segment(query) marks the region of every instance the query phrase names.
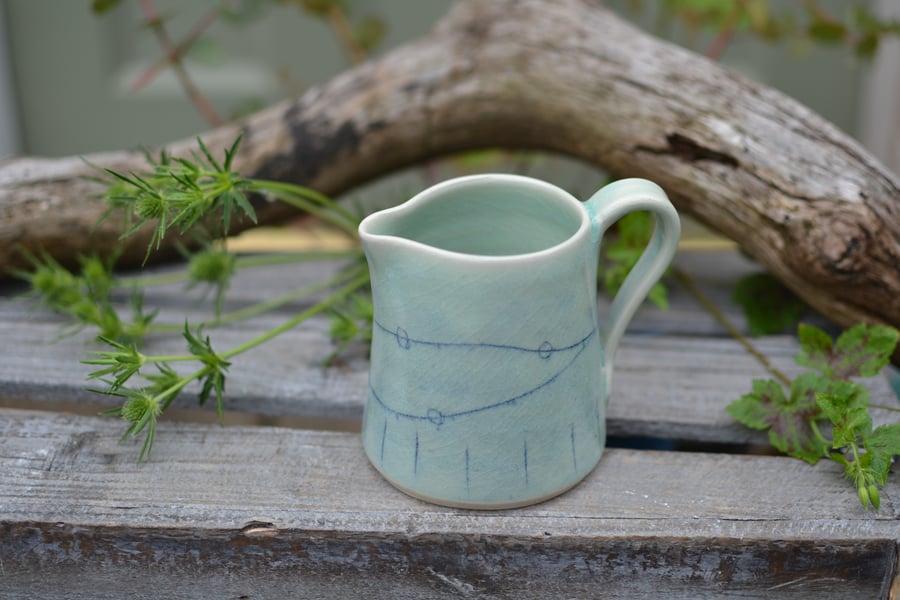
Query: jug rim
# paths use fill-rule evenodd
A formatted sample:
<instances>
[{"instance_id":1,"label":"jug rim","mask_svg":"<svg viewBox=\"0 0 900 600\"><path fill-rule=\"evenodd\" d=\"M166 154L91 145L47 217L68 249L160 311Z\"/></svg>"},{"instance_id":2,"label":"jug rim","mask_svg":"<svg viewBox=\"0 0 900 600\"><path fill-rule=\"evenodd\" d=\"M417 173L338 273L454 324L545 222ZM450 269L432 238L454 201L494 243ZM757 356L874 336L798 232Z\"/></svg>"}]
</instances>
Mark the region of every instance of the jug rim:
<instances>
[{"instance_id":1,"label":"jug rim","mask_svg":"<svg viewBox=\"0 0 900 600\"><path fill-rule=\"evenodd\" d=\"M588 235L591 226L590 217L584 203L568 192L555 184L536 178L522 175L502 173L483 173L450 178L435 184L419 192L400 204L380 210L365 217L357 227L362 242L378 240L378 242L413 249L440 257L476 262L495 263L511 263L533 260L559 253L571 246L577 246L583 242L582 238ZM550 193L554 198L552 202L564 202L579 219L578 226L568 237L557 243L534 251L510 254L483 254L446 249L403 236L371 232L373 223L385 218L394 217L419 209L419 205L433 201L449 188L455 188L461 185L486 184L484 183L503 183L538 188Z\"/></svg>"}]
</instances>

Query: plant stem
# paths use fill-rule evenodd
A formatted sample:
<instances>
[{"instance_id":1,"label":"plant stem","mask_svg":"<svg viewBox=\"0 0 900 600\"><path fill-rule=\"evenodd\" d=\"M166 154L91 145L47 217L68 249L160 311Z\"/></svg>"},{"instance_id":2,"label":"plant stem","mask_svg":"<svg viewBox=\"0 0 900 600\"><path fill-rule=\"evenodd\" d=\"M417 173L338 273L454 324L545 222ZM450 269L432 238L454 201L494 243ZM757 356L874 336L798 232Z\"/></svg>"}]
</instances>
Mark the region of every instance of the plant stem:
<instances>
[{"instance_id":1,"label":"plant stem","mask_svg":"<svg viewBox=\"0 0 900 600\"><path fill-rule=\"evenodd\" d=\"M217 16L216 11L209 11L203 20L195 26L189 39L191 42L176 46L172 41L165 27L153 0L141 0L141 5L148 24L165 52L166 63L170 64L181 86L191 101L208 123L213 126L223 125L226 121L221 117L211 103L199 90L194 84L186 70L182 58L185 51Z\"/></svg>"},{"instance_id":2,"label":"plant stem","mask_svg":"<svg viewBox=\"0 0 900 600\"><path fill-rule=\"evenodd\" d=\"M821 432L815 419L809 419L808 423L815 437L822 443L828 447L832 447L833 442L824 437Z\"/></svg>"},{"instance_id":3,"label":"plant stem","mask_svg":"<svg viewBox=\"0 0 900 600\"><path fill-rule=\"evenodd\" d=\"M166 410L173 400L177 397L181 390L194 380L199 379L207 373L209 367L204 365L203 367L191 374L182 378L165 390L156 395L155 399L162 402L161 407L162 411Z\"/></svg>"},{"instance_id":4,"label":"plant stem","mask_svg":"<svg viewBox=\"0 0 900 600\"><path fill-rule=\"evenodd\" d=\"M321 260L334 260L359 257L360 252L357 248L349 250L321 251L306 251L257 255L238 256L235 265L236 269L247 267L262 267ZM148 275L138 275L121 277L117 279L117 287L147 287L172 284L188 280L189 276L186 268L177 272Z\"/></svg>"},{"instance_id":5,"label":"plant stem","mask_svg":"<svg viewBox=\"0 0 900 600\"><path fill-rule=\"evenodd\" d=\"M252 349L276 337L316 314L324 311L368 283L369 277L367 272L358 275L345 285L327 298L278 326L250 340L219 354L220 360L227 360L237 355ZM162 401L162 410L166 409L182 389L192 381L202 378L209 372L210 367L205 365L196 371L180 379L168 388L156 395L156 399ZM197 356L176 356L174 357L149 357L148 361L160 359L171 360L196 360Z\"/></svg>"},{"instance_id":6,"label":"plant stem","mask_svg":"<svg viewBox=\"0 0 900 600\"><path fill-rule=\"evenodd\" d=\"M343 230L355 237L359 220L357 216L330 198L312 189L283 182L264 180L251 180L250 190L259 192L268 193L284 203L317 216L334 224Z\"/></svg>"},{"instance_id":7,"label":"plant stem","mask_svg":"<svg viewBox=\"0 0 900 600\"><path fill-rule=\"evenodd\" d=\"M195 360L198 358L193 355L170 355L166 356L144 356L145 363L177 362L182 362ZM183 331L184 327L182 324L181 328Z\"/></svg>"},{"instance_id":8,"label":"plant stem","mask_svg":"<svg viewBox=\"0 0 900 600\"><path fill-rule=\"evenodd\" d=\"M348 56L353 65L358 65L365 61L367 57L365 51L359 46L353 33L352 25L340 5L336 1L330 5L327 15L328 22Z\"/></svg>"},{"instance_id":9,"label":"plant stem","mask_svg":"<svg viewBox=\"0 0 900 600\"><path fill-rule=\"evenodd\" d=\"M261 335L222 353L221 358L226 360L234 356L242 353L270 340L287 331L314 315L323 312L338 302L367 284L369 280L368 272L358 275L347 284L322 301L305 310L278 326Z\"/></svg>"},{"instance_id":10,"label":"plant stem","mask_svg":"<svg viewBox=\"0 0 900 600\"><path fill-rule=\"evenodd\" d=\"M702 293L688 273L673 267L672 272L677 281L712 315L715 320L759 362L767 370L783 384L790 389L792 384L791 379L776 367L742 334L706 296Z\"/></svg>"},{"instance_id":11,"label":"plant stem","mask_svg":"<svg viewBox=\"0 0 900 600\"><path fill-rule=\"evenodd\" d=\"M738 1L733 8L723 26L710 44L706 52L706 57L714 61L719 62L725 51L732 41L734 37L741 15L744 9L742 3Z\"/></svg>"},{"instance_id":12,"label":"plant stem","mask_svg":"<svg viewBox=\"0 0 900 600\"><path fill-rule=\"evenodd\" d=\"M341 274L305 287L294 290L265 301L259 302L238 310L223 314L213 320L201 322L196 326L205 328L210 327L216 327L254 317L280 307L309 295L331 287L343 280L347 280L347 274ZM183 325L169 324L150 324L147 328L147 332L154 333L174 332L183 330ZM362 272L362 268L350 272L353 274Z\"/></svg>"},{"instance_id":13,"label":"plant stem","mask_svg":"<svg viewBox=\"0 0 900 600\"><path fill-rule=\"evenodd\" d=\"M331 287L341 280L347 278L343 276L337 276L282 295L264 302L258 303L243 309L226 314L215 320L210 324L213 326L218 326L253 317L284 305L290 302L314 293Z\"/></svg>"}]
</instances>

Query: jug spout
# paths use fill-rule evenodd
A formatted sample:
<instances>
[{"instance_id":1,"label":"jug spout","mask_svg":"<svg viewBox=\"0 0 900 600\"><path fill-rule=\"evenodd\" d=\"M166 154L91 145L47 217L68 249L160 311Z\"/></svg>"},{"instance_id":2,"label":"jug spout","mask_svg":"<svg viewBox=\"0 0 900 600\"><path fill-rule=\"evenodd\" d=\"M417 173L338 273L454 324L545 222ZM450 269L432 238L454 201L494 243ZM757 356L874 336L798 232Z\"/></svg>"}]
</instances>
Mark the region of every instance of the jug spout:
<instances>
[{"instance_id":1,"label":"jug spout","mask_svg":"<svg viewBox=\"0 0 900 600\"><path fill-rule=\"evenodd\" d=\"M560 245L575 244L578 232L589 227L586 214L578 201L554 186L525 178L502 175L483 175L459 178L439 184L417 195L402 205L375 213L362 221L359 230L364 247L377 259L378 254L398 244L415 253L436 253L446 258L480 261L485 258L521 259L525 256L548 251Z\"/></svg>"}]
</instances>

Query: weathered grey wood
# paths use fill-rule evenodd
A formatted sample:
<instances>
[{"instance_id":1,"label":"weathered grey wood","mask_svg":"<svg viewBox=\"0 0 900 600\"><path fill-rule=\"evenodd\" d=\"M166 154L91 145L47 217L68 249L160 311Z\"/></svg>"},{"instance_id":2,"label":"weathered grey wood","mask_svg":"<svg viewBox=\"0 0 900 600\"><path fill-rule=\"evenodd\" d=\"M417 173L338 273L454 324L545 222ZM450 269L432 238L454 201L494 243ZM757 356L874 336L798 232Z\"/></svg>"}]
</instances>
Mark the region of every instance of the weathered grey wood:
<instances>
[{"instance_id":1,"label":"weathered grey wood","mask_svg":"<svg viewBox=\"0 0 900 600\"><path fill-rule=\"evenodd\" d=\"M529 508L504 512L463 511L437 507L408 498L385 483L365 460L357 435L270 427L235 427L161 421L150 461L136 466L137 441L118 442L125 425L119 420L0 408L0 598L136 597L237 598L484 598L655 597L678 598L767 597L775 598L886 597L897 570L900 511L893 474L883 493L880 514L865 513L835 464L810 465L784 457L610 449L586 481L560 498ZM610 433L725 442L757 441L761 438L732 423L723 408L766 372L673 285L669 314L645 306L620 348L609 415ZM358 418L364 397L367 362L362 348L328 369L316 363L331 351L325 318L317 318L235 361L226 387L228 408L250 414ZM37 406L97 407L99 398L82 388L87 367L77 361L90 347L87 333L57 341L61 319L40 309L27 317L27 302L9 295L0 294L0 406L27 400ZM252 270L239 275L229 301L231 309L329 276L336 264ZM744 323L726 303L734 278L753 266L721 254L710 261L679 257L679 267L696 270L697 283L742 327ZM162 322L202 319L208 310L176 284L148 290L147 306L160 306ZM246 322L208 331L216 348L240 343L309 305L307 300ZM775 364L792 374L796 342L786 335L755 340ZM151 338L147 351L163 353L182 350L177 335ZM872 387L874 401L895 402L885 382L878 378Z\"/></svg>"},{"instance_id":2,"label":"weathered grey wood","mask_svg":"<svg viewBox=\"0 0 900 600\"><path fill-rule=\"evenodd\" d=\"M735 424L724 411L728 403L749 391L752 379L770 376L736 341L724 336L720 326L681 288L673 282L668 312L646 304L639 312L619 350L608 417L610 434L733 443L762 442L766 436ZM227 410L273 417L309 417L358 421L366 394L367 364L363 347L347 353L338 365L326 367L320 363L335 350L328 336L329 320L323 315L233 360L226 387ZM64 320L44 311L29 312L29 302L9 294L0 301L0 405L19 405L26 399L33 407L83 404L87 411L120 404L120 399L89 392L86 377L94 368L79 362L101 347L91 342L92 331L59 339ZM235 309L328 278L343 263L308 263L239 271L228 297L227 309ZM679 268L696 270L697 283L740 328L744 328L744 318L728 298L735 280L753 267L735 253L719 253L711 260L701 255L681 254L676 260ZM161 307L157 321L180 327L187 316L193 324L209 317L208 302L198 304L199 290L186 295L181 284L171 284L147 289L145 307ZM225 350L258 335L309 305L309 298L252 320L206 331L217 350ZM792 375L801 372L792 360L799 348L791 336L772 336L754 341L778 368ZM184 353L184 342L177 333L151 337L145 349L148 354L167 355ZM896 400L884 377L869 382L873 403L892 404ZM195 390L189 390L174 406L196 407ZM894 420L888 411L875 411L878 421ZM600 310L603 315L609 300L602 297ZM174 364L175 369L190 370L192 366Z\"/></svg>"},{"instance_id":3,"label":"weathered grey wood","mask_svg":"<svg viewBox=\"0 0 900 600\"><path fill-rule=\"evenodd\" d=\"M651 597L684 598L763 597L771 598L886 597L893 573L900 534L900 504L888 488L877 516L862 511L852 489L841 480L836 464L813 467L788 458L713 454L610 450L582 484L561 497L530 508L504 512L461 511L424 504L395 491L368 466L356 435L267 428L225 428L186 424L160 424L167 441L144 466L135 466L132 444L119 444L117 424L102 419L2 410L0 422L0 597L14 597L25 590L33 597L62 598L85 595L95 598L132 597L299 597L446 598Z\"/></svg>"},{"instance_id":4,"label":"weathered grey wood","mask_svg":"<svg viewBox=\"0 0 900 600\"><path fill-rule=\"evenodd\" d=\"M752 379L769 377L765 370L733 340L672 336L626 335L619 351L608 417L611 434L739 443L762 441L764 437L735 424L724 410L728 403L749 391ZM366 393L367 364L359 355L332 368L315 364L332 350L323 333L328 323L318 319L240 357L228 372L226 407L230 410L270 416L297 416L359 420ZM79 402L96 407L120 404L120 400L87 391L86 376L92 368L77 361L90 347L82 335L53 343L59 324L14 323L0 322L0 337L17 342L0 356L0 405L28 399L36 406L64 402ZM756 342L778 367L793 375L800 372L792 360L798 349L795 341L785 336ZM222 330L209 333L214 343L226 348L245 340L263 329ZM885 379L879 376L868 383L874 403L889 404L897 402ZM148 346L148 353L183 352L183 345L176 336ZM195 405L194 394L186 393L175 406L188 407ZM892 419L887 411L874 411L880 420Z\"/></svg>"}]
</instances>

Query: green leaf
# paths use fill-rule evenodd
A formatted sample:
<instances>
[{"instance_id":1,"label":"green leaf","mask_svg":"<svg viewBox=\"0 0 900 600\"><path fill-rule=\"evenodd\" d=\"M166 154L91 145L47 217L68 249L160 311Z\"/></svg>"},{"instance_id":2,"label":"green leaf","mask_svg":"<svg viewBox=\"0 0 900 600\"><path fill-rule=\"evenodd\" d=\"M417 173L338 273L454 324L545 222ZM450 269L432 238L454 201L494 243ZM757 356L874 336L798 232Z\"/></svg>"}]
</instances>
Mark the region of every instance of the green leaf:
<instances>
[{"instance_id":1,"label":"green leaf","mask_svg":"<svg viewBox=\"0 0 900 600\"><path fill-rule=\"evenodd\" d=\"M665 4L667 8L690 26L699 27L719 28L727 24L729 20L734 18L733 14L737 9L742 14L743 8L730 1L716 0L666 0ZM746 19L742 18L741 23Z\"/></svg>"},{"instance_id":2,"label":"green leaf","mask_svg":"<svg viewBox=\"0 0 900 600\"><path fill-rule=\"evenodd\" d=\"M122 0L93 0L91 8L95 14L100 15L111 11L120 4L121 4Z\"/></svg>"},{"instance_id":3,"label":"green leaf","mask_svg":"<svg viewBox=\"0 0 900 600\"><path fill-rule=\"evenodd\" d=\"M769 441L776 448L782 452L813 464L823 457L827 455L828 445L814 431L812 423L821 413L815 402L815 393L828 385L828 381L814 374L807 374L794 380L789 398L785 396L783 386L772 380L753 380L752 392L741 397L726 409L729 414L744 425L757 430L769 429Z\"/></svg>"},{"instance_id":4,"label":"green leaf","mask_svg":"<svg viewBox=\"0 0 900 600\"><path fill-rule=\"evenodd\" d=\"M751 335L766 335L780 333L789 328L793 328L806 308L805 304L778 280L768 273L755 273L742 278L735 287L732 299L743 308Z\"/></svg>"},{"instance_id":5,"label":"green leaf","mask_svg":"<svg viewBox=\"0 0 900 600\"><path fill-rule=\"evenodd\" d=\"M101 351L90 351L96 358L82 360L82 364L103 367L88 374L88 379L98 379L110 375L115 375L115 380L110 383L110 390L120 389L134 374L139 373L146 361L146 357L140 352L134 344L124 344L112 339L101 336L97 339L110 346L113 350Z\"/></svg>"},{"instance_id":6,"label":"green leaf","mask_svg":"<svg viewBox=\"0 0 900 600\"><path fill-rule=\"evenodd\" d=\"M188 344L189 350L205 367L201 380L201 390L199 396L199 404L203 405L215 392L217 413L221 421L224 417L224 410L223 397L226 377L225 373L231 363L221 357L213 350L209 337L202 338L202 329L198 329L196 334L191 332L186 322L183 335Z\"/></svg>"},{"instance_id":7,"label":"green leaf","mask_svg":"<svg viewBox=\"0 0 900 600\"><path fill-rule=\"evenodd\" d=\"M656 282L651 288L648 294L647 299L653 303L662 310L668 310L669 306L668 299L668 289L660 282Z\"/></svg>"},{"instance_id":8,"label":"green leaf","mask_svg":"<svg viewBox=\"0 0 900 600\"><path fill-rule=\"evenodd\" d=\"M855 53L858 58L868 60L873 58L877 52L880 45L880 33L873 31L868 32L857 40L854 47Z\"/></svg>"},{"instance_id":9,"label":"green leaf","mask_svg":"<svg viewBox=\"0 0 900 600\"><path fill-rule=\"evenodd\" d=\"M750 0L745 5L745 10L749 25L750 30L758 36L766 40L774 41L780 38L782 34L783 27L779 21L769 12L768 0Z\"/></svg>"},{"instance_id":10,"label":"green leaf","mask_svg":"<svg viewBox=\"0 0 900 600\"><path fill-rule=\"evenodd\" d=\"M198 284L206 284L216 292L214 307L216 316L221 315L225 294L230 285L232 278L236 271L237 265L237 256L227 251L226 246L210 245L200 251L190 256L188 267L188 275L190 279L189 290Z\"/></svg>"},{"instance_id":11,"label":"green leaf","mask_svg":"<svg viewBox=\"0 0 900 600\"><path fill-rule=\"evenodd\" d=\"M798 328L798 337L802 351L795 359L798 364L823 372L827 370L832 356L833 340L826 332L816 327L801 323Z\"/></svg>"},{"instance_id":12,"label":"green leaf","mask_svg":"<svg viewBox=\"0 0 900 600\"><path fill-rule=\"evenodd\" d=\"M872 420L868 411L869 397L866 388L858 384L847 381L838 381L833 384L827 392L820 392L815 395L816 402L822 412L833 424L833 448L838 449L854 443L860 438L864 438L872 432Z\"/></svg>"},{"instance_id":13,"label":"green leaf","mask_svg":"<svg viewBox=\"0 0 900 600\"><path fill-rule=\"evenodd\" d=\"M894 423L892 424L882 425L876 428L866 439L866 447L881 447L891 455L900 455L900 423Z\"/></svg>"},{"instance_id":14,"label":"green leaf","mask_svg":"<svg viewBox=\"0 0 900 600\"><path fill-rule=\"evenodd\" d=\"M143 376L152 384L148 390L157 395L164 398L168 398L182 388L185 383L185 378L180 375L165 362L159 362L155 364L159 374L147 374Z\"/></svg>"},{"instance_id":15,"label":"green leaf","mask_svg":"<svg viewBox=\"0 0 900 600\"><path fill-rule=\"evenodd\" d=\"M765 430L771 426L770 411L767 407L776 404L783 404L785 400L782 387L775 380L752 380L752 392L731 403L726 409L727 413L740 423L753 430Z\"/></svg>"},{"instance_id":16,"label":"green leaf","mask_svg":"<svg viewBox=\"0 0 900 600\"><path fill-rule=\"evenodd\" d=\"M304 10L313 16L321 18L327 18L330 13L334 10L340 10L346 12L344 8L344 2L341 0L298 0Z\"/></svg>"},{"instance_id":17,"label":"green leaf","mask_svg":"<svg viewBox=\"0 0 900 600\"><path fill-rule=\"evenodd\" d=\"M865 456L869 458L869 466L877 483L884 486L894 456L900 455L900 423L878 426L874 431L863 440L867 452Z\"/></svg>"},{"instance_id":18,"label":"green leaf","mask_svg":"<svg viewBox=\"0 0 900 600\"><path fill-rule=\"evenodd\" d=\"M252 206L243 193L235 189L231 189L222 193L218 199L222 204L223 222L223 233L230 232L230 222L232 214L236 207L255 224L257 221L256 213Z\"/></svg>"},{"instance_id":19,"label":"green leaf","mask_svg":"<svg viewBox=\"0 0 900 600\"><path fill-rule=\"evenodd\" d=\"M199 147L209 164L214 170L218 172L222 172L223 170L222 166L220 165L204 142L201 137L197 136L196 140ZM226 157L227 159L227 152Z\"/></svg>"},{"instance_id":20,"label":"green leaf","mask_svg":"<svg viewBox=\"0 0 900 600\"><path fill-rule=\"evenodd\" d=\"M836 341L834 356L832 360L836 375L843 378L860 376L865 377L873 377L888 363L900 337L900 332L893 328L880 325L869 326L864 324L859 324L842 333Z\"/></svg>"},{"instance_id":21,"label":"green leaf","mask_svg":"<svg viewBox=\"0 0 900 600\"><path fill-rule=\"evenodd\" d=\"M223 46L211 38L205 37L201 37L193 41L187 50L186 57L204 65L217 67L225 64L227 60L227 56Z\"/></svg>"},{"instance_id":22,"label":"green leaf","mask_svg":"<svg viewBox=\"0 0 900 600\"><path fill-rule=\"evenodd\" d=\"M801 346L801 354L796 357L797 364L817 370L829 377L840 379L848 379L852 377L870 377L875 375L886 365L895 349L900 335L897 330L887 326L858 324L842 333L834 344L826 333L810 325L800 325L798 330Z\"/></svg>"},{"instance_id":23,"label":"green leaf","mask_svg":"<svg viewBox=\"0 0 900 600\"><path fill-rule=\"evenodd\" d=\"M358 22L355 26L353 32L353 37L357 44L364 52L368 53L372 51L383 41L386 29L384 21L378 17L372 16L367 16Z\"/></svg>"},{"instance_id":24,"label":"green leaf","mask_svg":"<svg viewBox=\"0 0 900 600\"><path fill-rule=\"evenodd\" d=\"M241 133L235 140L230 148L225 151L225 159L223 169L230 172L232 165L233 160L243 139L243 133Z\"/></svg>"},{"instance_id":25,"label":"green leaf","mask_svg":"<svg viewBox=\"0 0 900 600\"><path fill-rule=\"evenodd\" d=\"M815 400L818 393L829 388L831 382L817 374L808 373L793 379L788 405L778 407L780 411L777 420L772 423L769 435L770 442L777 448L787 454L814 464L828 454L829 446L827 442L816 434L812 423L820 417L820 409Z\"/></svg>"},{"instance_id":26,"label":"green leaf","mask_svg":"<svg viewBox=\"0 0 900 600\"><path fill-rule=\"evenodd\" d=\"M655 222L651 213L643 211L639 211L628 214L616 223L616 235L609 244L603 247L603 264L601 274L604 291L612 297L616 294L630 272L640 258L652 235ZM656 282L648 295L648 299L664 311L668 308L667 290L661 282Z\"/></svg>"},{"instance_id":27,"label":"green leaf","mask_svg":"<svg viewBox=\"0 0 900 600\"><path fill-rule=\"evenodd\" d=\"M828 44L834 44L839 43L846 39L849 33L845 25L837 21L827 20L819 18L810 23L807 32L812 39L818 42Z\"/></svg>"}]
</instances>

